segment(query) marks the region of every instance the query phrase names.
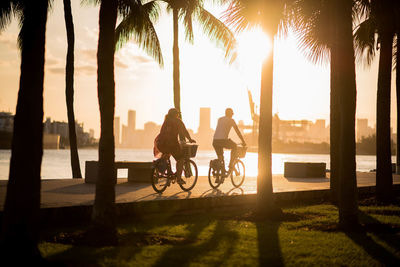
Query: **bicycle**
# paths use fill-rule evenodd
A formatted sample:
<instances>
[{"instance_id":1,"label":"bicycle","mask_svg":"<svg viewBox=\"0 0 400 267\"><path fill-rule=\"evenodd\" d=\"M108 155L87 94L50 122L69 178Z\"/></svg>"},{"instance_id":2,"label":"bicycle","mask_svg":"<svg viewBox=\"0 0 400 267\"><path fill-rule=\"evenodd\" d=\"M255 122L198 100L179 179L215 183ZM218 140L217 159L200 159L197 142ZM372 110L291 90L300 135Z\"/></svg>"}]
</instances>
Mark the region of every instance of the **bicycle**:
<instances>
[{"instance_id":1,"label":"bicycle","mask_svg":"<svg viewBox=\"0 0 400 267\"><path fill-rule=\"evenodd\" d=\"M210 186L214 189L218 188L222 184L226 178L230 176L233 186L237 188L243 184L245 177L245 167L244 163L239 158L244 158L247 150L247 146L238 146L236 156L233 162L234 163L233 168L229 168L229 170L224 172L225 168L224 169L225 164L224 160L217 159L211 160L209 166L208 179Z\"/></svg>"},{"instance_id":2,"label":"bicycle","mask_svg":"<svg viewBox=\"0 0 400 267\"><path fill-rule=\"evenodd\" d=\"M158 193L161 193L165 191L168 186L177 182L177 178L175 174L172 170L170 158L171 154L162 154L161 158L153 161L153 169L151 181L153 189ZM184 157L183 172L182 179L186 182L183 184L178 183L183 191L190 191L194 187L197 182L198 176L198 171L196 163L189 158L197 156L196 155L198 145L192 144L188 144L184 143L182 148L184 152Z\"/></svg>"}]
</instances>

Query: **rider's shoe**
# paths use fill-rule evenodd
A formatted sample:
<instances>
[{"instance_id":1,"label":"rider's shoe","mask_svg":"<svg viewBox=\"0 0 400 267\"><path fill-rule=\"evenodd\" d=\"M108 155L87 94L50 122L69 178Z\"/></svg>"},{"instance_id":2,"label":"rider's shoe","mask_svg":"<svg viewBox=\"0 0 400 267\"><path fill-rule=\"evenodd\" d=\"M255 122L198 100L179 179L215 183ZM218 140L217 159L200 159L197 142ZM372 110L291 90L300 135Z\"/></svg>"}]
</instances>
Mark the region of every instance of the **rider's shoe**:
<instances>
[{"instance_id":1,"label":"rider's shoe","mask_svg":"<svg viewBox=\"0 0 400 267\"><path fill-rule=\"evenodd\" d=\"M186 184L186 182L180 177L178 178L177 179L177 183L180 184Z\"/></svg>"}]
</instances>

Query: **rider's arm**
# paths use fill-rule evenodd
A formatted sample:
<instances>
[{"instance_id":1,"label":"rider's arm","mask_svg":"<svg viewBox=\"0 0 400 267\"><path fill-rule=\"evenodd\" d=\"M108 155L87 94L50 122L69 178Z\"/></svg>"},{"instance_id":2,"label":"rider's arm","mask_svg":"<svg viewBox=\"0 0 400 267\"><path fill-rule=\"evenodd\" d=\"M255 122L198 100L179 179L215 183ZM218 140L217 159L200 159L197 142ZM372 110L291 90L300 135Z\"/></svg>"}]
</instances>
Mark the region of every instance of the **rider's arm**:
<instances>
[{"instance_id":1,"label":"rider's arm","mask_svg":"<svg viewBox=\"0 0 400 267\"><path fill-rule=\"evenodd\" d=\"M179 127L178 131L179 135L184 137L186 138L190 141L194 141L190 136L190 135L186 128L184 124L180 119L179 122L178 128Z\"/></svg>"},{"instance_id":2,"label":"rider's arm","mask_svg":"<svg viewBox=\"0 0 400 267\"><path fill-rule=\"evenodd\" d=\"M235 121L233 119L233 127L238 136L241 140L244 145L245 143L245 141Z\"/></svg>"}]
</instances>

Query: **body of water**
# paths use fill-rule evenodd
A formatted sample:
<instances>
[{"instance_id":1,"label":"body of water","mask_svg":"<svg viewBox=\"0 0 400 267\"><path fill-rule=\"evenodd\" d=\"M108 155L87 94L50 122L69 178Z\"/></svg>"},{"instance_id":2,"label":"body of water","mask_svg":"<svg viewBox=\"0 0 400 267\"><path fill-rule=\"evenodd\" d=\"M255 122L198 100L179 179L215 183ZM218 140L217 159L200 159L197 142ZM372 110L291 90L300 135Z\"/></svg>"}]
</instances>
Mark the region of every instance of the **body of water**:
<instances>
[{"instance_id":1,"label":"body of water","mask_svg":"<svg viewBox=\"0 0 400 267\"><path fill-rule=\"evenodd\" d=\"M51 179L72 178L70 162L70 154L68 149L64 150L44 150L41 175L43 179ZM285 154L273 153L272 165L272 170L273 174L282 174L284 170L284 162L290 161L301 162L325 162L330 170L329 154ZM117 149L115 153L115 161L153 161L153 154L151 149ZM210 160L216 158L215 151L198 151L194 160L198 166L199 171L199 175L205 176L208 175L208 166ZM376 156L357 155L357 171L369 171L376 168ZM11 154L11 150L0 150L0 179L4 180L8 179L9 169L9 163ZM246 167L246 175L251 176L257 176L257 153L247 153L243 160ZM84 177L85 165L85 161L98 160L98 151L95 149L80 149L79 154L82 174ZM127 177L127 170L118 170L118 177ZM229 152L225 152L226 161L228 164L229 156ZM395 163L395 156L391 159Z\"/></svg>"}]
</instances>

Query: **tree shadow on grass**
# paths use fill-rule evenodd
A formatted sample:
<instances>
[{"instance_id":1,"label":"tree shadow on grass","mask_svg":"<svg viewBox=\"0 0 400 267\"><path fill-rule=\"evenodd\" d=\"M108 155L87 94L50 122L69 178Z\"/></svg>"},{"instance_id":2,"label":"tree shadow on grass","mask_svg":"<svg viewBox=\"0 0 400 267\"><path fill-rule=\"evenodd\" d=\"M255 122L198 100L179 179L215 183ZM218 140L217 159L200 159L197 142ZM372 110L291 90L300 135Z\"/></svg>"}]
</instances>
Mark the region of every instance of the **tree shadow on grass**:
<instances>
[{"instance_id":1,"label":"tree shadow on grass","mask_svg":"<svg viewBox=\"0 0 400 267\"><path fill-rule=\"evenodd\" d=\"M273 221L258 221L256 223L258 244L259 256L259 266L284 266L282 254L279 242L278 230L281 222Z\"/></svg>"},{"instance_id":2,"label":"tree shadow on grass","mask_svg":"<svg viewBox=\"0 0 400 267\"><path fill-rule=\"evenodd\" d=\"M211 237L204 240L200 239L199 235L208 225L196 223L189 226L190 230L189 239L193 240L197 240L197 242L187 245L180 245L174 246L167 250L156 262L153 266L188 266L194 259L205 256L210 253L218 253L219 255L210 258L210 262L201 262L204 264L211 266L219 266L225 263L228 258L232 255L235 245L238 239L238 233L231 231L225 221L217 220ZM220 246L222 245L226 245L222 248ZM216 262L215 259L219 259Z\"/></svg>"},{"instance_id":3,"label":"tree shadow on grass","mask_svg":"<svg viewBox=\"0 0 400 267\"><path fill-rule=\"evenodd\" d=\"M400 231L400 227L393 227L392 225L384 224L372 217L365 213L360 211L359 215L362 225L358 231L346 232L344 233L357 244L361 247L372 257L381 263L386 266L400 266L400 257L396 255L374 240L370 235L374 235L384 242L389 246L395 251L399 251L400 247L400 239L398 234Z\"/></svg>"}]
</instances>

